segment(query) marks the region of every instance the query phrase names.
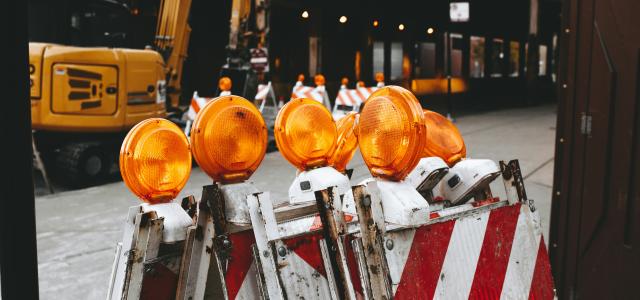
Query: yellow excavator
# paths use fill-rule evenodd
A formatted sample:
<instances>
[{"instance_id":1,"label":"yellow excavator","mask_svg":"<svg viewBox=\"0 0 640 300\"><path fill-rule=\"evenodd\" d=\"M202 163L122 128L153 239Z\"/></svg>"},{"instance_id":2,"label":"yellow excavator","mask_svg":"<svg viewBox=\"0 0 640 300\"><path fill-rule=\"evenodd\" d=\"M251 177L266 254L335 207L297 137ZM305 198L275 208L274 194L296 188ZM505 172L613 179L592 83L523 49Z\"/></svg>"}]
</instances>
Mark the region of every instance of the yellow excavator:
<instances>
[{"instance_id":1,"label":"yellow excavator","mask_svg":"<svg viewBox=\"0 0 640 300\"><path fill-rule=\"evenodd\" d=\"M192 0L161 0L157 8L156 33L153 44L140 49L71 46L33 42L29 43L30 96L32 124L34 131L34 140L48 167L66 184L83 185L97 181L117 172L116 157L123 137L130 128L142 120L153 117L167 117L173 112L179 112L180 81L191 29L187 22ZM81 20L71 18L71 25L78 24ZM91 16L91 12L85 12L79 16ZM131 14L139 13L133 8ZM108 0L102 2L117 3Z\"/></svg>"}]
</instances>

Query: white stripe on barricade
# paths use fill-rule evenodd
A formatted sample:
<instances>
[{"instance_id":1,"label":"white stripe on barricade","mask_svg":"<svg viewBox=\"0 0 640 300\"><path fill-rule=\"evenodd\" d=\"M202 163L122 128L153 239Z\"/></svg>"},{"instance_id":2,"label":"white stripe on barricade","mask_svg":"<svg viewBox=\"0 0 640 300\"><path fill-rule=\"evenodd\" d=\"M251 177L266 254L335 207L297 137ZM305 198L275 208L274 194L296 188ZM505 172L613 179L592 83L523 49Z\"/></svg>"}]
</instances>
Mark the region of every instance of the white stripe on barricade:
<instances>
[{"instance_id":1,"label":"white stripe on barricade","mask_svg":"<svg viewBox=\"0 0 640 300\"><path fill-rule=\"evenodd\" d=\"M469 296L479 257L489 217L489 213L484 213L474 218L467 218L459 219L455 224L439 278L450 278L453 280L440 280L436 288L434 298L445 299L467 299Z\"/></svg>"},{"instance_id":2,"label":"white stripe on barricade","mask_svg":"<svg viewBox=\"0 0 640 300\"><path fill-rule=\"evenodd\" d=\"M500 298L503 299L512 299L521 295L529 295L535 267L538 254L532 250L538 250L541 239L541 235L538 231L531 227L532 221L531 214L525 211L521 211L518 220L512 247L507 267L504 281ZM529 209L525 205L521 209ZM534 248L531 245L539 246Z\"/></svg>"},{"instance_id":3,"label":"white stripe on barricade","mask_svg":"<svg viewBox=\"0 0 640 300\"><path fill-rule=\"evenodd\" d=\"M270 83L269 81L269 84L259 84L257 90L257 92L254 98L256 100L265 100L267 96L269 93Z\"/></svg>"}]
</instances>

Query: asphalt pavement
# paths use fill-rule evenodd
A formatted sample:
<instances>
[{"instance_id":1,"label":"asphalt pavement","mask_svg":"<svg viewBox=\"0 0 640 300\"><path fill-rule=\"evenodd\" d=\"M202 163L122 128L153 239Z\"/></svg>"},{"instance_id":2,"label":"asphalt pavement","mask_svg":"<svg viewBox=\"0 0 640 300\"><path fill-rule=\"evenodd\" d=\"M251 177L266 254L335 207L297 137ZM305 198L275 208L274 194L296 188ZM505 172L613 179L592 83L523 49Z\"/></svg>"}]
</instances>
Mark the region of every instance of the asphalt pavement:
<instances>
[{"instance_id":1,"label":"asphalt pavement","mask_svg":"<svg viewBox=\"0 0 640 300\"><path fill-rule=\"evenodd\" d=\"M116 243L122 239L123 222L129 207L140 203L129 191L123 182L114 182L99 186L36 197L37 230L40 294L40 299L105 299ZM457 124L466 142L468 157L501 160L519 159L529 198L534 199L542 220L545 231L548 232L551 202L556 114L555 104L542 106L469 114L457 118ZM288 188L295 175L295 170L277 151L268 154L251 180L261 191L270 191L273 199L286 200ZM202 186L213 183L200 169L194 167L188 184L178 198L188 195L200 198ZM355 169L351 180L354 184L368 177L369 173L359 153L356 153L348 167ZM491 185L495 196L505 196L503 184L499 179Z\"/></svg>"}]
</instances>

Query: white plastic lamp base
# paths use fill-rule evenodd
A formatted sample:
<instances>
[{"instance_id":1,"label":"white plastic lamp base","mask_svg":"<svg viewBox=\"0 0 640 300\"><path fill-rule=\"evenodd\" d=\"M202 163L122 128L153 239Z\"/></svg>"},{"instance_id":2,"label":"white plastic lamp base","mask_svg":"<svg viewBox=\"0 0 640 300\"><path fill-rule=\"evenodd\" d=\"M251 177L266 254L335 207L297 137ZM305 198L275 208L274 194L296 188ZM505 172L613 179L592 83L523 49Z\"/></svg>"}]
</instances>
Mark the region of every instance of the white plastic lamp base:
<instances>
[{"instance_id":1,"label":"white plastic lamp base","mask_svg":"<svg viewBox=\"0 0 640 300\"><path fill-rule=\"evenodd\" d=\"M322 167L307 171L303 171L298 174L292 183L289 189L289 199L291 205L306 203L312 201L316 201L315 192L323 190L332 187L337 187L339 195L344 195L342 200L343 204L342 210L347 213L356 214L355 206L350 182L347 176L330 167Z\"/></svg>"},{"instance_id":2,"label":"white plastic lamp base","mask_svg":"<svg viewBox=\"0 0 640 300\"><path fill-rule=\"evenodd\" d=\"M376 178L375 181L372 181L367 184L367 189L378 197L381 201L385 222L391 223L404 226L418 226L424 224L429 221L430 208L428 203L411 184L405 181L395 182Z\"/></svg>"},{"instance_id":3,"label":"white plastic lamp base","mask_svg":"<svg viewBox=\"0 0 640 300\"><path fill-rule=\"evenodd\" d=\"M420 159L418 164L409 174L404 181L407 182L420 192L428 191L432 190L445 175L449 169L448 165L439 157L427 157Z\"/></svg>"},{"instance_id":4,"label":"white plastic lamp base","mask_svg":"<svg viewBox=\"0 0 640 300\"><path fill-rule=\"evenodd\" d=\"M465 202L476 192L485 188L500 174L500 170L498 166L494 161L487 159L464 159L452 167L440 183L438 187L440 188L439 193L444 199L451 201L452 205Z\"/></svg>"},{"instance_id":5,"label":"white plastic lamp base","mask_svg":"<svg viewBox=\"0 0 640 300\"><path fill-rule=\"evenodd\" d=\"M143 212L155 211L159 218L164 218L163 223L163 233L162 238L164 243L172 243L186 239L187 232L187 228L193 224L193 220L178 203L170 202L172 203L152 204L145 203L141 205Z\"/></svg>"}]
</instances>

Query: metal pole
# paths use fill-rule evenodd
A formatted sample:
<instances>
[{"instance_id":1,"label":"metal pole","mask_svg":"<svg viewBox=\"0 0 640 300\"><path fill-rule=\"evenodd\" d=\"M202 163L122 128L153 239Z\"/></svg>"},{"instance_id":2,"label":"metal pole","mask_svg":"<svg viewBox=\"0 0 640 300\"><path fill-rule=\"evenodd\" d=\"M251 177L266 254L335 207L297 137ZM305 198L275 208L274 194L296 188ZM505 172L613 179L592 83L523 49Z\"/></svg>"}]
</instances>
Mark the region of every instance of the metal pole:
<instances>
[{"instance_id":1,"label":"metal pole","mask_svg":"<svg viewBox=\"0 0 640 300\"><path fill-rule=\"evenodd\" d=\"M3 140L10 145L3 148L2 197L0 201L0 263L1 299L39 299L36 239L35 207L33 183L33 157L31 137L28 62L27 1L8 1L2 11L4 24L12 24L11 29L5 32L7 56L12 58L5 72L11 75L4 80L4 90L10 93L5 97L12 100L6 102L3 111Z\"/></svg>"},{"instance_id":2,"label":"metal pole","mask_svg":"<svg viewBox=\"0 0 640 300\"><path fill-rule=\"evenodd\" d=\"M447 119L453 121L453 111L452 98L451 75L451 36L449 30L445 34L446 39L445 44L446 42L446 66L447 88Z\"/></svg>"}]
</instances>

